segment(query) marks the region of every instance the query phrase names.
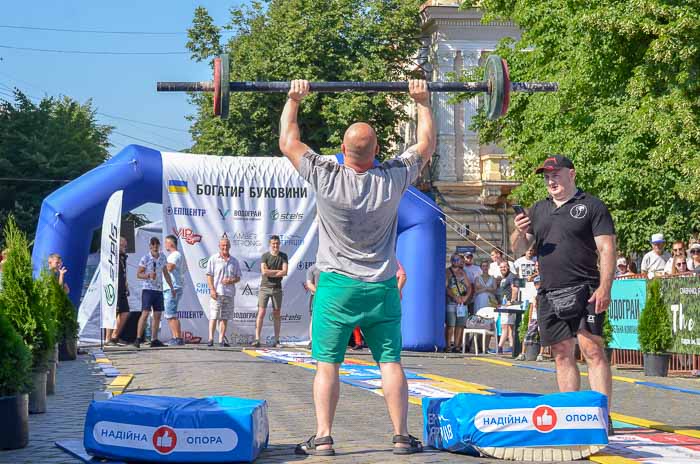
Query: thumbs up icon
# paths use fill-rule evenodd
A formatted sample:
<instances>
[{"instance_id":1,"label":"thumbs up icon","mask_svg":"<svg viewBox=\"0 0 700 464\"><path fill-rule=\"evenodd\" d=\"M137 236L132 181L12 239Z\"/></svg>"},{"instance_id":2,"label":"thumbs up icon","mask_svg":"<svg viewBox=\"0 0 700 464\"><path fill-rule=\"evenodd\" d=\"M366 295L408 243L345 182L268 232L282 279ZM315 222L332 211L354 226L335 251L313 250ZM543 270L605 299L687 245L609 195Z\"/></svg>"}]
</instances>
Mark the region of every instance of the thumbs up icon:
<instances>
[{"instance_id":1,"label":"thumbs up icon","mask_svg":"<svg viewBox=\"0 0 700 464\"><path fill-rule=\"evenodd\" d=\"M166 430L163 435L163 436L157 438L157 446L159 447L166 448L170 448L172 445L172 438L169 434L167 430Z\"/></svg>"},{"instance_id":2,"label":"thumbs up icon","mask_svg":"<svg viewBox=\"0 0 700 464\"><path fill-rule=\"evenodd\" d=\"M540 426L551 426L552 424L553 419L551 413L550 415L548 409L545 409L542 415L538 417L537 418L537 425Z\"/></svg>"}]
</instances>

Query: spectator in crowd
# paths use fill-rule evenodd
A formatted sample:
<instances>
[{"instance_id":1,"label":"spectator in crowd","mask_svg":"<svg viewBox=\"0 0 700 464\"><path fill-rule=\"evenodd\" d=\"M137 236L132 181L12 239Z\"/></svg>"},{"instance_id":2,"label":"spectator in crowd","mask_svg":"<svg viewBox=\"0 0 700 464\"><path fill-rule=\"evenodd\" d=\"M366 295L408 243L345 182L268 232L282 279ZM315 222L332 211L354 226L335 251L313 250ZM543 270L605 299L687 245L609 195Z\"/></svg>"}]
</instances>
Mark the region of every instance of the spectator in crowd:
<instances>
[{"instance_id":1,"label":"spectator in crowd","mask_svg":"<svg viewBox=\"0 0 700 464\"><path fill-rule=\"evenodd\" d=\"M516 285L516 275L510 271L509 263L502 261L499 269L500 275L498 280L497 278L498 288L496 296L498 302L504 306L510 305L512 301L517 301L518 289ZM514 338L513 329L515 321L515 314L505 313L500 313L501 321L501 336L498 345L497 353L504 352L505 341L508 340L511 350L514 348Z\"/></svg>"},{"instance_id":2,"label":"spectator in crowd","mask_svg":"<svg viewBox=\"0 0 700 464\"><path fill-rule=\"evenodd\" d=\"M537 259L535 255L535 251L534 246L530 246L526 251L524 255L516 260L513 264L517 277L527 279L534 275L536 271L536 265Z\"/></svg>"},{"instance_id":3,"label":"spectator in crowd","mask_svg":"<svg viewBox=\"0 0 700 464\"><path fill-rule=\"evenodd\" d=\"M466 274L462 268L464 263L460 255L455 253L451 258L451 265L447 268L446 277L446 293L447 297L446 306L446 320L445 335L446 343L445 352L452 352L456 353L462 351L461 342L467 314L467 309L466 305L473 291L472 286Z\"/></svg>"},{"instance_id":4,"label":"spectator in crowd","mask_svg":"<svg viewBox=\"0 0 700 464\"><path fill-rule=\"evenodd\" d=\"M539 328L537 320L537 297L530 303L529 313L529 317L527 329L523 342L522 350L520 354L516 359L520 361L527 360L525 355L528 346L539 342ZM544 354L544 346L540 346L540 349L536 359L539 362L544 361L543 352ZM539 290L540 286L540 279L538 275L533 280L536 289Z\"/></svg>"},{"instance_id":5,"label":"spectator in crowd","mask_svg":"<svg viewBox=\"0 0 700 464\"><path fill-rule=\"evenodd\" d=\"M641 267L641 272L644 274L648 274L651 278L656 274L662 274L666 263L670 258L670 254L664 251L665 241L664 236L661 232L656 234L653 234L651 238L652 250L643 256Z\"/></svg>"},{"instance_id":6,"label":"spectator in crowd","mask_svg":"<svg viewBox=\"0 0 700 464\"><path fill-rule=\"evenodd\" d=\"M482 261L481 266L482 274L476 278L474 286L475 291L474 306L475 312L478 312L481 308L489 306L497 306L496 296L497 286L496 279L488 273L490 264L489 261Z\"/></svg>"},{"instance_id":7,"label":"spectator in crowd","mask_svg":"<svg viewBox=\"0 0 700 464\"><path fill-rule=\"evenodd\" d=\"M623 256L617 258L616 265L616 272L615 276L618 277L628 276L633 274L629 269L627 259Z\"/></svg>"},{"instance_id":8,"label":"spectator in crowd","mask_svg":"<svg viewBox=\"0 0 700 464\"><path fill-rule=\"evenodd\" d=\"M127 241L125 237L120 237L118 276L118 290L117 305L116 309L117 313L117 322L115 330L106 329L106 335L105 339L108 340L105 346L115 346L127 344L120 337L121 332L128 319L130 310L128 301L129 291L127 277Z\"/></svg>"},{"instance_id":9,"label":"spectator in crowd","mask_svg":"<svg viewBox=\"0 0 700 464\"><path fill-rule=\"evenodd\" d=\"M209 310L209 329L208 346L214 346L214 333L218 321L219 329L219 346L226 347L230 346L225 338L227 322L233 319L234 312L235 284L240 281L242 275L238 260L230 254L230 241L225 233L219 241L219 253L213 255L208 259L207 280L210 293Z\"/></svg>"},{"instance_id":10,"label":"spectator in crowd","mask_svg":"<svg viewBox=\"0 0 700 464\"><path fill-rule=\"evenodd\" d=\"M628 262L628 268L630 273L634 275L639 274L637 266L637 263L633 260L630 259Z\"/></svg>"},{"instance_id":11,"label":"spectator in crowd","mask_svg":"<svg viewBox=\"0 0 700 464\"><path fill-rule=\"evenodd\" d=\"M307 271L306 275L306 279L304 287L310 294L309 303L309 310L311 316L313 313L313 305L314 295L316 291L318 282L320 275L320 271L314 263ZM309 343L307 347L310 349L312 344L312 318L310 318L309 329Z\"/></svg>"},{"instance_id":12,"label":"spectator in crowd","mask_svg":"<svg viewBox=\"0 0 700 464\"><path fill-rule=\"evenodd\" d=\"M57 278L59 283L66 293L69 293L70 289L64 280L67 269L63 264L61 255L57 253L53 253L48 256L48 263L49 271L54 274Z\"/></svg>"},{"instance_id":13,"label":"spectator in crowd","mask_svg":"<svg viewBox=\"0 0 700 464\"><path fill-rule=\"evenodd\" d=\"M463 254L464 265L463 269L467 276L471 284L475 283L477 277L481 275L482 271L480 266L474 263L474 256L473 252L469 251Z\"/></svg>"},{"instance_id":14,"label":"spectator in crowd","mask_svg":"<svg viewBox=\"0 0 700 464\"><path fill-rule=\"evenodd\" d=\"M478 276L482 275L481 267L474 263L474 256L473 252L469 251L463 254L464 265L463 269L469 281L473 288L476 280ZM474 302L475 296L475 292L472 292L467 304L468 312L471 314L475 314L475 307Z\"/></svg>"},{"instance_id":15,"label":"spectator in crowd","mask_svg":"<svg viewBox=\"0 0 700 464\"><path fill-rule=\"evenodd\" d=\"M691 272L688 268L688 264L685 256L673 256L670 261L672 265L671 273L666 275L680 275L687 274Z\"/></svg>"},{"instance_id":16,"label":"spectator in crowd","mask_svg":"<svg viewBox=\"0 0 700 464\"><path fill-rule=\"evenodd\" d=\"M274 339L273 346L277 347L281 346L279 340L281 328L281 312L283 295L282 286L282 279L287 275L288 269L288 258L286 254L280 251L280 238L276 235L271 235L269 243L270 251L263 254L261 261L261 275L262 273L258 302L258 313L256 321L256 330L255 339L253 343L253 347L259 347L262 330L268 302L271 301L273 307Z\"/></svg>"},{"instance_id":17,"label":"spectator in crowd","mask_svg":"<svg viewBox=\"0 0 700 464\"><path fill-rule=\"evenodd\" d=\"M164 290L164 304L165 308L164 315L167 321L171 331L172 337L166 344L170 346L183 346L184 342L181 331L181 325L177 314L179 303L183 293L182 289L184 285L185 265L185 260L182 255L178 250L177 237L173 235L168 235L165 239L165 248L168 253L166 267L171 276L175 292L171 292L168 288Z\"/></svg>"},{"instance_id":18,"label":"spectator in crowd","mask_svg":"<svg viewBox=\"0 0 700 464\"><path fill-rule=\"evenodd\" d=\"M9 254L9 250L8 249L4 249L0 254L0 290L2 290L2 280L3 264L6 260Z\"/></svg>"},{"instance_id":19,"label":"spectator in crowd","mask_svg":"<svg viewBox=\"0 0 700 464\"><path fill-rule=\"evenodd\" d=\"M692 263L693 269L696 273L700 273L700 243L696 243L690 244L689 251Z\"/></svg>"},{"instance_id":20,"label":"spectator in crowd","mask_svg":"<svg viewBox=\"0 0 700 464\"><path fill-rule=\"evenodd\" d=\"M149 244L149 253L141 258L137 271L137 278L143 280L142 301L142 312L138 322L136 344L138 348L144 341L144 334L149 315L153 312L150 347L161 347L165 345L158 339L158 333L160 326L161 315L164 310L163 287L164 278L174 296L176 291L166 266L167 259L160 249L160 240L156 237L151 237Z\"/></svg>"},{"instance_id":21,"label":"spectator in crowd","mask_svg":"<svg viewBox=\"0 0 700 464\"><path fill-rule=\"evenodd\" d=\"M498 279L501 274L500 271L500 264L503 262L507 262L509 266L510 272L516 272L513 266L513 262L505 260L503 251L500 249L495 247L491 250L490 254L492 261L489 267L488 274L497 279Z\"/></svg>"},{"instance_id":22,"label":"spectator in crowd","mask_svg":"<svg viewBox=\"0 0 700 464\"><path fill-rule=\"evenodd\" d=\"M683 241L678 240L673 242L671 252L671 258L681 257L685 260L687 269L689 271L694 269L693 260L687 256L685 244ZM673 274L675 269L674 266L674 259L669 259L666 263L664 267L664 274Z\"/></svg>"}]
</instances>

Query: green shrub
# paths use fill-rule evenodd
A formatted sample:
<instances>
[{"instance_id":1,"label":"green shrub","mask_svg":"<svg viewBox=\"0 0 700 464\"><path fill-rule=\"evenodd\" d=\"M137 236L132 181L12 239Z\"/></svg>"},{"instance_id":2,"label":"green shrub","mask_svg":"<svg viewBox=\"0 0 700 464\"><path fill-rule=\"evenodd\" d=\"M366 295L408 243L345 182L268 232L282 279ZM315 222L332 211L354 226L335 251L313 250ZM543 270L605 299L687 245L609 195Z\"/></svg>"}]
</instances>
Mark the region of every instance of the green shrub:
<instances>
[{"instance_id":1,"label":"green shrub","mask_svg":"<svg viewBox=\"0 0 700 464\"><path fill-rule=\"evenodd\" d=\"M55 338L57 342L77 337L78 331L77 313L72 303L64 290L59 283L57 278L47 270L44 270L39 280L38 284L42 293L42 301L44 301L47 307L47 311L52 314L55 321Z\"/></svg>"},{"instance_id":2,"label":"green shrub","mask_svg":"<svg viewBox=\"0 0 700 464\"><path fill-rule=\"evenodd\" d=\"M42 285L39 281L34 281L32 277L32 268L28 242L25 234L19 230L13 218L9 216L4 231L5 246L8 250L7 260L3 262L3 288L0 294L0 308L32 353L32 368L41 368L46 364L50 351L54 349L55 341L55 321L54 316L48 307Z\"/></svg>"},{"instance_id":3,"label":"green shrub","mask_svg":"<svg viewBox=\"0 0 700 464\"><path fill-rule=\"evenodd\" d=\"M518 330L518 334L521 344L523 343L526 335L529 323L531 305L528 305L527 310L523 313L521 322Z\"/></svg>"},{"instance_id":4,"label":"green shrub","mask_svg":"<svg viewBox=\"0 0 700 464\"><path fill-rule=\"evenodd\" d=\"M602 330L602 336L605 348L609 347L613 340L613 328L608 316L608 312L607 311L603 313L604 315L604 320Z\"/></svg>"},{"instance_id":5,"label":"green shrub","mask_svg":"<svg viewBox=\"0 0 700 464\"><path fill-rule=\"evenodd\" d=\"M661 297L659 279L654 279L649 283L645 306L640 317L638 329L640 346L643 353L656 354L666 353L671 347L673 343L671 321L669 312L665 306Z\"/></svg>"},{"instance_id":6,"label":"green shrub","mask_svg":"<svg viewBox=\"0 0 700 464\"><path fill-rule=\"evenodd\" d=\"M29 350L20 336L5 315L1 307L0 310L0 397L5 396L13 396L19 393L28 393L31 387L31 371L32 357Z\"/></svg>"}]
</instances>

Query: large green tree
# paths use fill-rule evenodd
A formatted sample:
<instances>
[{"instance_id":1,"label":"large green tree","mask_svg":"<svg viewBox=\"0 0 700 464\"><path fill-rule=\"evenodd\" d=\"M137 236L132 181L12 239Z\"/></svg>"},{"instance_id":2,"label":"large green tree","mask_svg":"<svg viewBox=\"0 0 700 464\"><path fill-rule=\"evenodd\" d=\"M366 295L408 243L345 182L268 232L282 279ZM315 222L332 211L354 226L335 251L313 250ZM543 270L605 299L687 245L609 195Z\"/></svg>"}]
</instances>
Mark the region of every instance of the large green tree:
<instances>
[{"instance_id":1,"label":"large green tree","mask_svg":"<svg viewBox=\"0 0 700 464\"><path fill-rule=\"evenodd\" d=\"M224 28L234 33L224 46L220 45L221 32L203 7L196 10L187 45L194 60L211 62L215 55L225 50L230 56L231 80L289 80L295 78L314 80L386 81L406 79L415 68L410 59L420 47L419 0L268 0L251 2L248 7L232 8L230 21ZM194 151L213 154L262 156L278 154L279 117L286 97L280 94L240 93L231 95L230 115L227 121L212 116L212 95L197 94L192 97L198 108L193 120L192 133L195 142ZM338 151L344 130L350 123L360 120L370 122L376 129L384 147L401 141L395 127L406 117L403 107L407 95L346 93L342 94L313 94L305 100L300 113L302 136L312 147L326 153Z\"/></svg>"},{"instance_id":2,"label":"large green tree","mask_svg":"<svg viewBox=\"0 0 700 464\"><path fill-rule=\"evenodd\" d=\"M562 153L572 157L577 167L579 186L599 196L608 204L615 219L621 248L629 252L648 249L649 235L660 230L673 238L685 240L700 229L700 184L697 180L700 165L700 2L665 0L601 0L593 2L562 0L482 0L476 3L486 12L485 19L511 19L524 30L520 42L503 41L496 52L508 59L513 81L548 80L560 82L559 93L547 95L514 95L508 116L501 121L489 122L480 117L477 122L483 141L498 141L513 158L517 175L525 181L515 194L519 201L529 204L544 196L544 184L532 171L549 153Z\"/></svg>"},{"instance_id":3,"label":"large green tree","mask_svg":"<svg viewBox=\"0 0 700 464\"><path fill-rule=\"evenodd\" d=\"M108 138L112 127L97 124L91 102L81 104L67 97L57 98L45 97L37 105L31 101L20 91L15 91L15 102L0 101L0 179L0 225L4 224L9 213L13 213L19 227L31 237L34 233L42 200L50 193L61 186L62 182L47 182L47 180L70 180L79 176L103 162L108 156Z\"/></svg>"}]
</instances>

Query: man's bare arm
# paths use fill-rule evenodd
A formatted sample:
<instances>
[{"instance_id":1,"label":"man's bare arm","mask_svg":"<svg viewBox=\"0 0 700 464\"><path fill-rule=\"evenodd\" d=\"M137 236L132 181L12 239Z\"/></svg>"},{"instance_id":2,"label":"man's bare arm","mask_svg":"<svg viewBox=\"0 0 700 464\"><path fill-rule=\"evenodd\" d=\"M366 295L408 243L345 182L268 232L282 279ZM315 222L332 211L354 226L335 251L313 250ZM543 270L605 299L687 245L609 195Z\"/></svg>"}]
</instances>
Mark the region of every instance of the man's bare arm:
<instances>
[{"instance_id":1,"label":"man's bare arm","mask_svg":"<svg viewBox=\"0 0 700 464\"><path fill-rule=\"evenodd\" d=\"M293 80L288 94L288 98L284 107L280 122L280 128L279 147L282 152L292 163L296 170L300 163L301 158L310 148L300 140L300 131L298 123L298 112L301 100L309 93L309 83L305 80Z\"/></svg>"},{"instance_id":2,"label":"man's bare arm","mask_svg":"<svg viewBox=\"0 0 700 464\"><path fill-rule=\"evenodd\" d=\"M611 289L615 274L616 258L616 235L599 235L594 238L599 255L600 279L600 285L589 299L589 303L595 303L595 310L597 314L606 311L610 303L611 297Z\"/></svg>"},{"instance_id":3,"label":"man's bare arm","mask_svg":"<svg viewBox=\"0 0 700 464\"><path fill-rule=\"evenodd\" d=\"M432 111L430 104L430 93L425 80L409 80L409 93L416 103L417 109L417 126L416 130L417 138L417 143L410 148L414 150L420 154L423 159L423 165L427 165L436 149L436 139Z\"/></svg>"}]
</instances>

